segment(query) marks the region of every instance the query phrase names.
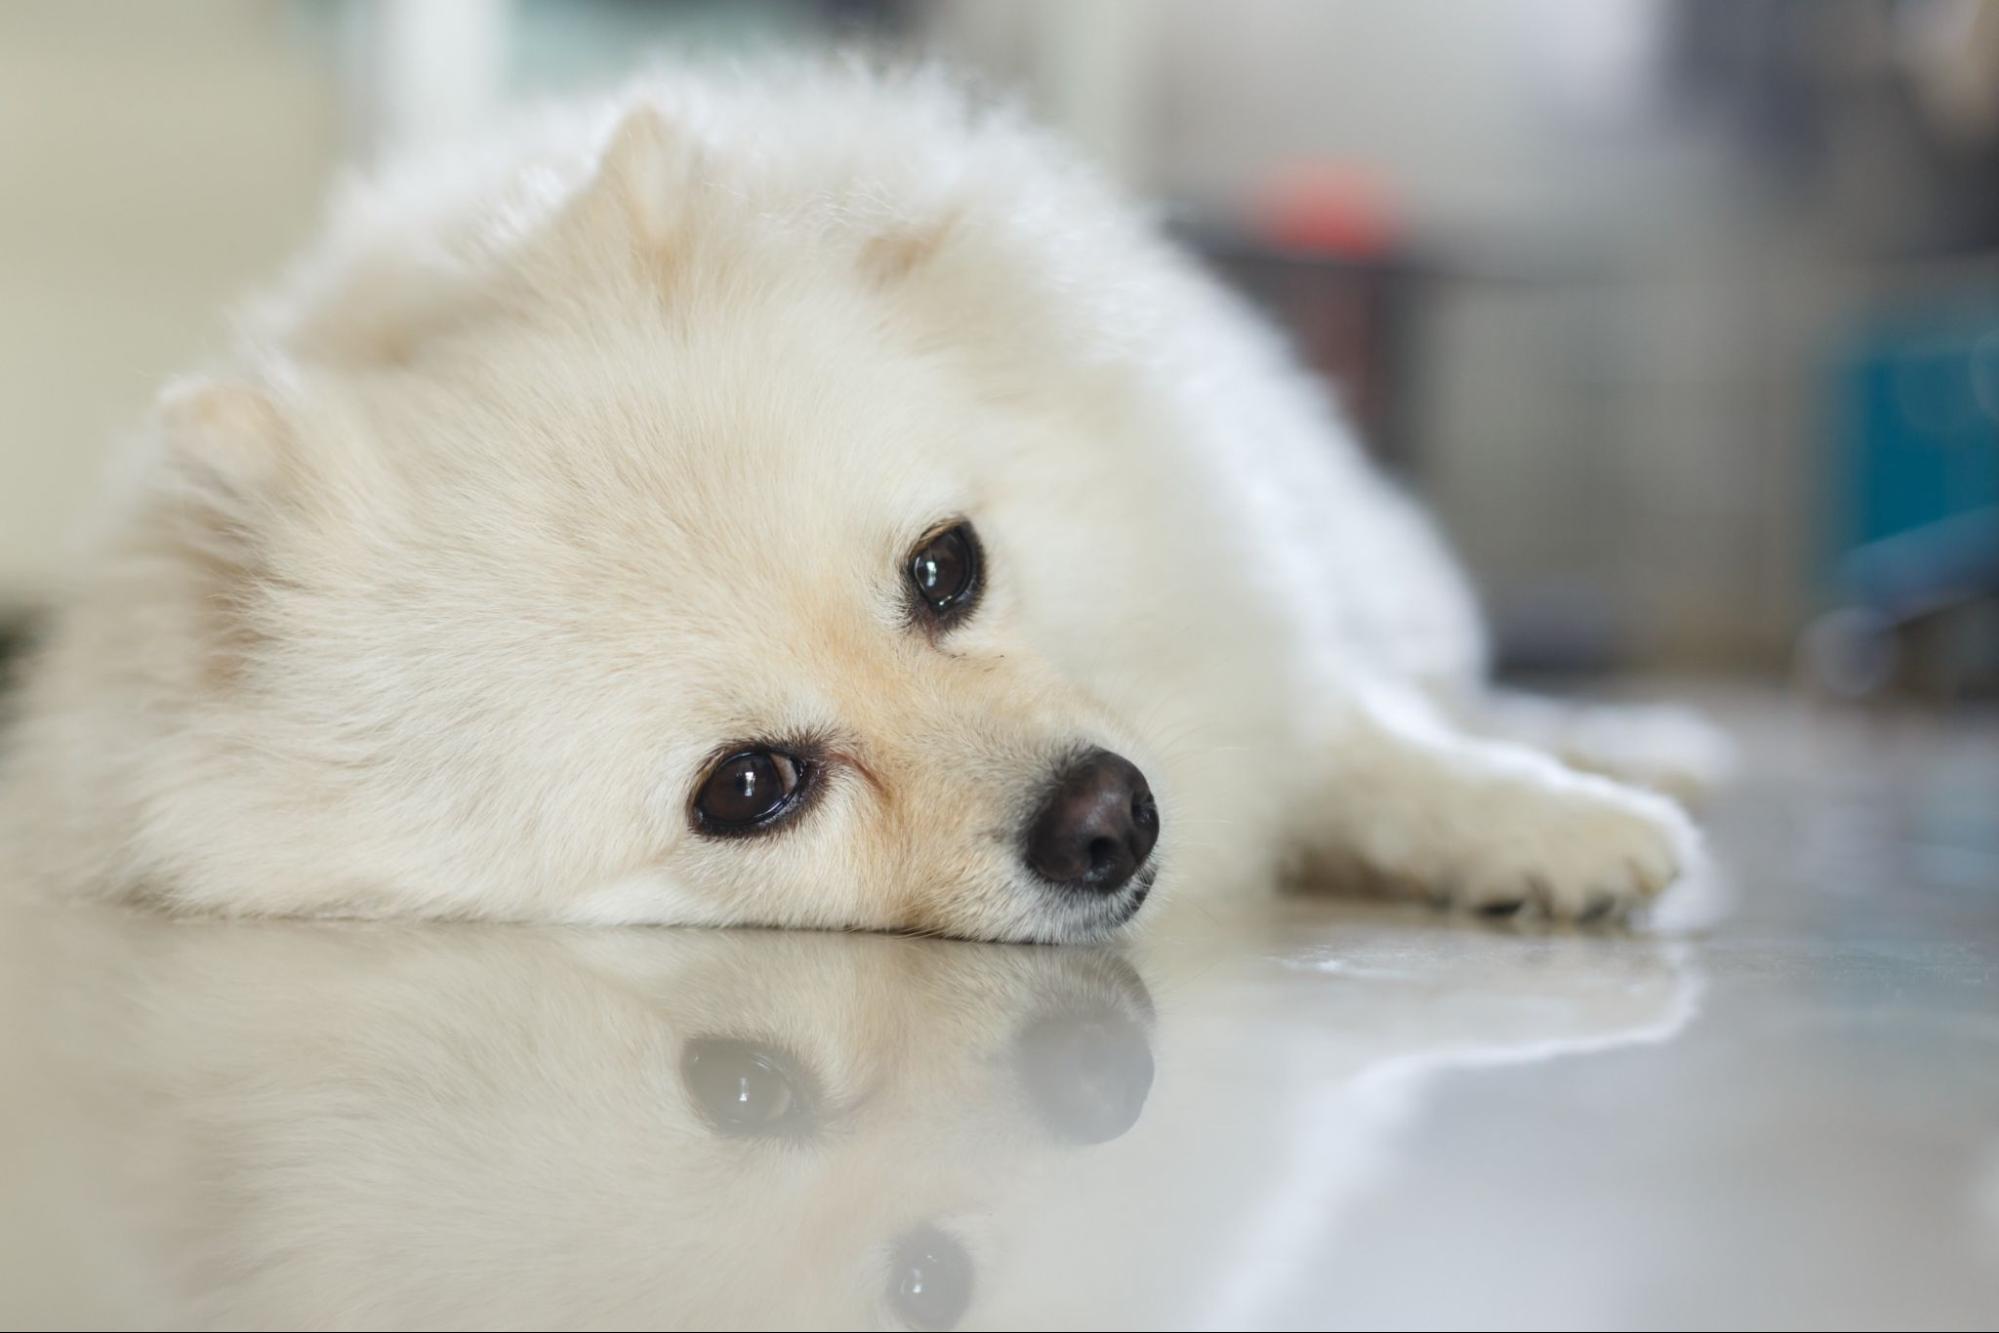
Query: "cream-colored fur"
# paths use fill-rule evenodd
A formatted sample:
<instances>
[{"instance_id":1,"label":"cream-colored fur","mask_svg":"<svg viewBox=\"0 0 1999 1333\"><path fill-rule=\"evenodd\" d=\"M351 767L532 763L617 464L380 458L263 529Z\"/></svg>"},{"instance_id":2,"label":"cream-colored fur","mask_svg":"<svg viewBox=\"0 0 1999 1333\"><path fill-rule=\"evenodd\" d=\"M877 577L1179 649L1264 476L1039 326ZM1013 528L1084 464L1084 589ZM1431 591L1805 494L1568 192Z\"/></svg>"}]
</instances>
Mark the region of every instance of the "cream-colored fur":
<instances>
[{"instance_id":1,"label":"cream-colored fur","mask_svg":"<svg viewBox=\"0 0 1999 1333\"><path fill-rule=\"evenodd\" d=\"M1626 908L1661 890L1695 855L1693 831L1672 803L1446 721L1481 698L1482 642L1467 587L1418 510L1367 466L1322 396L1260 324L1059 148L931 75L795 70L663 78L351 188L313 252L246 321L230 358L165 394L99 544L27 678L3 801L39 880L230 912L899 928L1001 939L1096 938L1137 910L1137 882L1115 895L1059 894L1025 871L1019 831L1060 756L1100 745L1135 761L1161 802L1160 892L1257 881L1294 865L1341 864L1375 883L1503 911L1523 901L1567 917ZM689 800L718 746L807 735L828 749L813 808L772 837L705 839L689 825ZM911 545L954 515L973 521L987 553L986 596L969 623L935 641L908 625L901 574Z\"/></svg>"}]
</instances>

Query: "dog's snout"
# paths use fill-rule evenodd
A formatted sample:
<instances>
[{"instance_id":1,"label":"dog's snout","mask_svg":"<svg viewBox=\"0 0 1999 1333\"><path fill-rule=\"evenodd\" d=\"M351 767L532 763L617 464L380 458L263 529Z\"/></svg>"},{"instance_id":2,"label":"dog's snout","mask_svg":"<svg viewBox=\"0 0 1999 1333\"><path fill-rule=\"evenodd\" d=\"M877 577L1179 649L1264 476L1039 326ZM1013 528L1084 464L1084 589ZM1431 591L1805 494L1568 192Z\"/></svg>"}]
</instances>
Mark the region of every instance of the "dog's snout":
<instances>
[{"instance_id":1,"label":"dog's snout","mask_svg":"<svg viewBox=\"0 0 1999 1333\"><path fill-rule=\"evenodd\" d=\"M1040 877L1067 888L1111 892L1125 885L1146 861L1159 837L1160 820L1151 790L1139 769L1125 758L1104 750L1091 751L1058 775L1027 831L1026 861Z\"/></svg>"}]
</instances>

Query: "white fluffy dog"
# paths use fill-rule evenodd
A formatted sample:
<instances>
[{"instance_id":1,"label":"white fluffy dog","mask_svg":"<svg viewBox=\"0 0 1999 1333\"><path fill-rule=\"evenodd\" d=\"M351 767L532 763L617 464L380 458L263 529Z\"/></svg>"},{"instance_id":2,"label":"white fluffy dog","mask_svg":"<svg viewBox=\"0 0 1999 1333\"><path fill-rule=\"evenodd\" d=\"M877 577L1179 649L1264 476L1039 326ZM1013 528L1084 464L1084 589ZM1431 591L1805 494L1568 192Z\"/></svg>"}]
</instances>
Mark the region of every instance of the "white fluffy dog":
<instances>
[{"instance_id":1,"label":"white fluffy dog","mask_svg":"<svg viewBox=\"0 0 1999 1333\"><path fill-rule=\"evenodd\" d=\"M1497 734L1472 598L1422 516L1366 465L1317 388L1238 304L1056 146L929 76L793 70L756 77L660 79L615 102L555 113L487 148L409 165L348 193L322 242L244 325L231 362L164 395L132 479L25 679L4 807L37 878L191 908L243 912L883 928L995 939L1092 939L1132 919L1151 890L1312 870L1485 910L1583 918L1640 905L1687 869L1696 840L1677 806Z\"/></svg>"}]
</instances>

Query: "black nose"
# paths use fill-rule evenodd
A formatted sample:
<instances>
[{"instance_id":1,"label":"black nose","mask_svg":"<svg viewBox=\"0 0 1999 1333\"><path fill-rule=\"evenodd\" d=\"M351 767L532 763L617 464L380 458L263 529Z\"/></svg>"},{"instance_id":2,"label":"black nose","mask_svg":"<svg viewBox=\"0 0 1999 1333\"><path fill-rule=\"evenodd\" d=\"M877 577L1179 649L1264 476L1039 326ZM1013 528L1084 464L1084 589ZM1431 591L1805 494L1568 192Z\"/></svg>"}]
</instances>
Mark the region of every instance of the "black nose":
<instances>
[{"instance_id":1,"label":"black nose","mask_svg":"<svg viewBox=\"0 0 1999 1333\"><path fill-rule=\"evenodd\" d=\"M1128 760L1102 749L1085 755L1057 777L1027 831L1026 859L1033 870L1045 879L1066 887L1110 893L1126 884L1144 862L1157 841L1160 823L1153 797L1142 773Z\"/></svg>"}]
</instances>

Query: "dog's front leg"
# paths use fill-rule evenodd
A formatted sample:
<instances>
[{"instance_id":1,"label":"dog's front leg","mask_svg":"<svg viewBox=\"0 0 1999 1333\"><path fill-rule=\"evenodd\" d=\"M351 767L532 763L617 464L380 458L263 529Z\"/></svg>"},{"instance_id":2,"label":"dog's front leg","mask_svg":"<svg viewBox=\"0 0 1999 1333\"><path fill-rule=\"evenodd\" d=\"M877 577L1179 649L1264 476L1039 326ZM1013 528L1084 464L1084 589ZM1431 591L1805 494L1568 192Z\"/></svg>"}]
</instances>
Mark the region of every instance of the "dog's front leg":
<instances>
[{"instance_id":1,"label":"dog's front leg","mask_svg":"<svg viewBox=\"0 0 1999 1333\"><path fill-rule=\"evenodd\" d=\"M1583 920L1626 914L1690 870L1699 854L1699 837L1679 807L1664 797L1572 769L1541 751L1510 742L1473 737L1453 728L1423 697L1394 688L1359 689L1340 711L1326 750L1332 764L1322 799L1313 803L1314 848L1340 861L1357 861L1369 881L1406 893L1501 916L1531 906L1556 919Z\"/></svg>"}]
</instances>

